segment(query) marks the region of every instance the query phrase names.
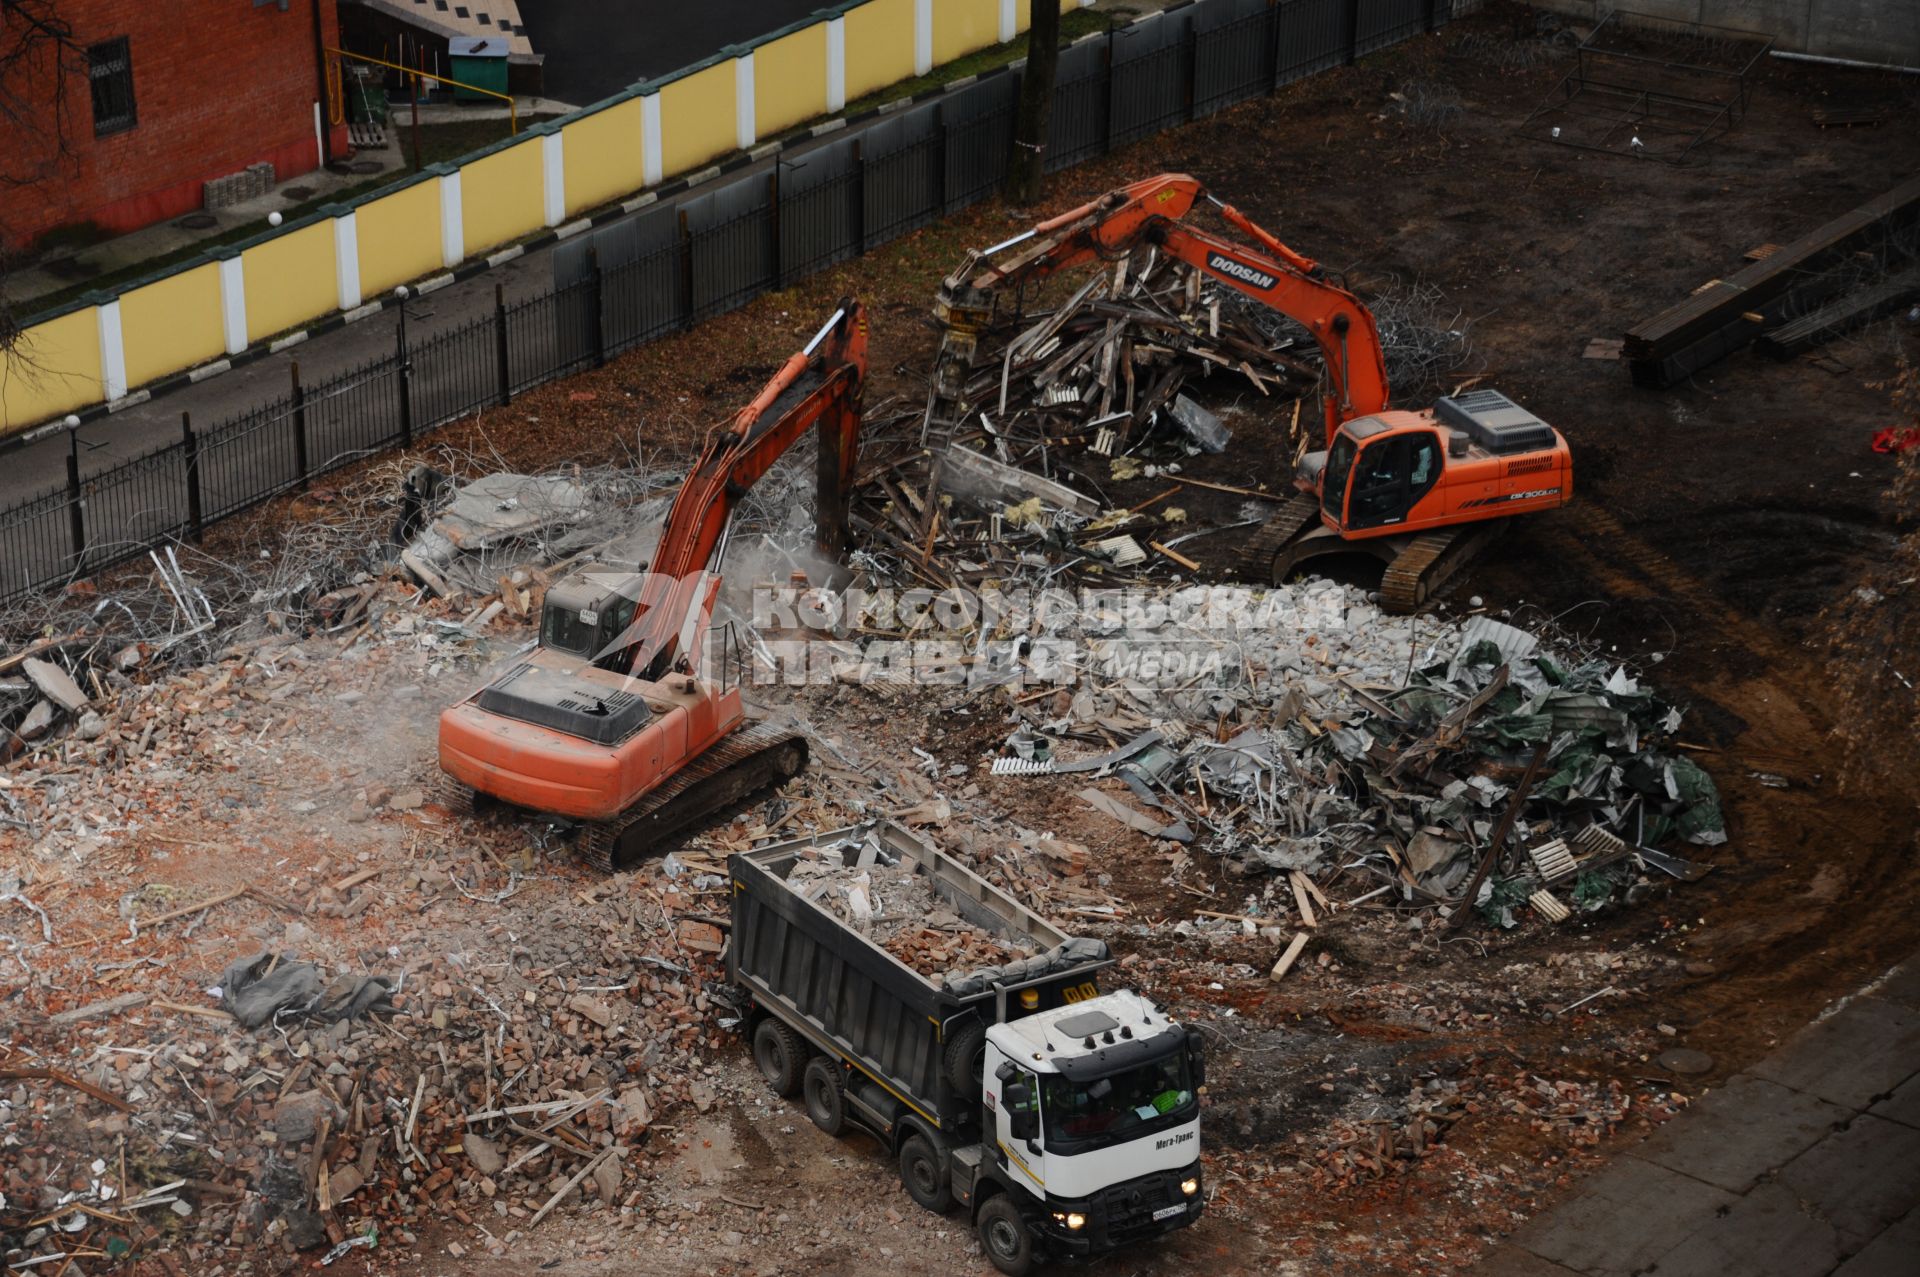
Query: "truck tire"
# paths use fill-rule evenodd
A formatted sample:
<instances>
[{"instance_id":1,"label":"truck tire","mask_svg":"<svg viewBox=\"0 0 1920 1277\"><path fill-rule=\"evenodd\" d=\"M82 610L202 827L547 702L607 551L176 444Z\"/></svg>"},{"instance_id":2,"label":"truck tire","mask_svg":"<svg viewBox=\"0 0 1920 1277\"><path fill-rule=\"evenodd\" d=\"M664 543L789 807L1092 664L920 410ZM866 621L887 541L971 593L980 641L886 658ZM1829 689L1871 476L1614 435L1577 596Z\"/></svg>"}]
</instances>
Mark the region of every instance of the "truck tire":
<instances>
[{"instance_id":1,"label":"truck tire","mask_svg":"<svg viewBox=\"0 0 1920 1277\"><path fill-rule=\"evenodd\" d=\"M991 1198L981 1207L977 1219L977 1231L983 1252L996 1269L1010 1277L1027 1277L1034 1267L1035 1251L1033 1236L1014 1202L1004 1193Z\"/></svg>"},{"instance_id":2,"label":"truck tire","mask_svg":"<svg viewBox=\"0 0 1920 1277\"><path fill-rule=\"evenodd\" d=\"M791 1097L800 1090L802 1072L807 1059L806 1044L798 1033L777 1019L766 1016L756 1026L753 1036L753 1052L755 1063L773 1091L781 1097Z\"/></svg>"},{"instance_id":3,"label":"truck tire","mask_svg":"<svg viewBox=\"0 0 1920 1277\"><path fill-rule=\"evenodd\" d=\"M839 1136L845 1127L845 1102L841 1072L836 1064L824 1056L816 1056L806 1064L803 1076L803 1094L808 1115L817 1127L830 1136Z\"/></svg>"},{"instance_id":4,"label":"truck tire","mask_svg":"<svg viewBox=\"0 0 1920 1277\"><path fill-rule=\"evenodd\" d=\"M915 1133L909 1135L900 1146L899 1168L903 1185L908 1193L918 1204L937 1214L945 1214L954 1204L949 1171L946 1160L923 1134Z\"/></svg>"},{"instance_id":5,"label":"truck tire","mask_svg":"<svg viewBox=\"0 0 1920 1277\"><path fill-rule=\"evenodd\" d=\"M985 1025L972 1020L958 1029L946 1044L943 1056L943 1068L949 1084L962 1095L977 1099L981 1094L983 1078L986 1032Z\"/></svg>"}]
</instances>

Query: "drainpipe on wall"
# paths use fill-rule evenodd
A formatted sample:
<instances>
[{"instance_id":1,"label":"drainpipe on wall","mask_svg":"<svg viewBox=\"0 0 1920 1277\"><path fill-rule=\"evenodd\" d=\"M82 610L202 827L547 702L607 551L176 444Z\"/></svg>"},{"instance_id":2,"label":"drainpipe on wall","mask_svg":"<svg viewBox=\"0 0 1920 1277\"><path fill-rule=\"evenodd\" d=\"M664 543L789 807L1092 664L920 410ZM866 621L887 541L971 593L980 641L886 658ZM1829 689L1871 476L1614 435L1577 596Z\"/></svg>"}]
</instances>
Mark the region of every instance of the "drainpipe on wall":
<instances>
[{"instance_id":1,"label":"drainpipe on wall","mask_svg":"<svg viewBox=\"0 0 1920 1277\"><path fill-rule=\"evenodd\" d=\"M323 169L331 162L330 142L322 105L328 100L323 12L322 5L328 0L312 0L312 24L316 72L319 84L319 98L316 104L316 124L318 132L319 167Z\"/></svg>"}]
</instances>

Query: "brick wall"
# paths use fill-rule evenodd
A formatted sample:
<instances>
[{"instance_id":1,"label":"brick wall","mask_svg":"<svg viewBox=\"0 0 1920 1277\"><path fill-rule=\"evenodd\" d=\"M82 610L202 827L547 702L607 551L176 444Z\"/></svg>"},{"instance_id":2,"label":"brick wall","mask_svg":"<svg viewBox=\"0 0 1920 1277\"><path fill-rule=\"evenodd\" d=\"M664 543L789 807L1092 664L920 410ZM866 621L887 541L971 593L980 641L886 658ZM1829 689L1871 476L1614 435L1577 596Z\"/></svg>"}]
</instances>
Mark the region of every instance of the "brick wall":
<instances>
[{"instance_id":1,"label":"brick wall","mask_svg":"<svg viewBox=\"0 0 1920 1277\"><path fill-rule=\"evenodd\" d=\"M127 36L138 124L126 131L95 137L90 86L84 72L69 68L65 81L65 157L56 151L48 66L34 79L48 103L36 128L10 130L0 123L0 147L9 175L27 167L43 176L30 186L8 190L0 207L0 233L9 244L24 245L51 228L90 220L115 233L175 217L201 206L202 183L265 161L273 164L280 181L318 167L312 107L321 93L315 34L316 6L325 45L338 45L336 0L289 0L286 12L273 0L59 0L56 9L82 45ZM345 155L345 126L331 131L334 156Z\"/></svg>"}]
</instances>

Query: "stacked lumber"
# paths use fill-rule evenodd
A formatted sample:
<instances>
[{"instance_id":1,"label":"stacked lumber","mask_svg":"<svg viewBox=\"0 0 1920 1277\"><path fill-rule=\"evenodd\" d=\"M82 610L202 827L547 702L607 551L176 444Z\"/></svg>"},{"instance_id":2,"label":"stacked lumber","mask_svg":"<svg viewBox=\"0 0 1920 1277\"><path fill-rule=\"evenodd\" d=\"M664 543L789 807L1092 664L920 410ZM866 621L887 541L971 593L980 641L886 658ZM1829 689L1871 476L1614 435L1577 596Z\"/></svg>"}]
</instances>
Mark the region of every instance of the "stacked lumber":
<instances>
[{"instance_id":1,"label":"stacked lumber","mask_svg":"<svg viewBox=\"0 0 1920 1277\"><path fill-rule=\"evenodd\" d=\"M1852 252L1899 236L1920 221L1920 178L1916 176L1723 279L1713 280L1679 303L1628 330L1622 346L1636 384L1656 389L1670 386L1753 341L1762 331L1807 308L1808 292L1824 287L1820 275Z\"/></svg>"}]
</instances>

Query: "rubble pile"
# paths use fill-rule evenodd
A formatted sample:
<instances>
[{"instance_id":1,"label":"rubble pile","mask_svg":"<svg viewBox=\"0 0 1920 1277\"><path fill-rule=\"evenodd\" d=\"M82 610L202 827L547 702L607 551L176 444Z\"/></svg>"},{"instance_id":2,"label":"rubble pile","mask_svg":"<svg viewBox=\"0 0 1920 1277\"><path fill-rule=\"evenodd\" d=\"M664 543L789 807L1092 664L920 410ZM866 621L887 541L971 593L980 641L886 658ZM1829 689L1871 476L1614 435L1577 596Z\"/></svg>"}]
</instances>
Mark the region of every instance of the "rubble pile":
<instances>
[{"instance_id":1,"label":"rubble pile","mask_svg":"<svg viewBox=\"0 0 1920 1277\"><path fill-rule=\"evenodd\" d=\"M916 971L930 975L1002 964L1034 954L1034 947L1001 939L965 921L936 898L923 875L906 866L878 860L849 866L831 852L827 855L802 855L784 881L800 896L829 910Z\"/></svg>"},{"instance_id":2,"label":"rubble pile","mask_svg":"<svg viewBox=\"0 0 1920 1277\"><path fill-rule=\"evenodd\" d=\"M1131 802L1094 788L1078 790L1090 807L1155 838L1200 846L1242 872L1274 871L1319 887L1278 891L1280 902L1307 921L1336 881L1351 895L1453 911L1470 904L1504 927L1525 907L1554 922L1629 894L1637 874L1650 867L1682 879L1701 871L1653 845L1678 841L1706 847L1726 840L1715 786L1675 742L1682 716L1618 663L1480 614L1463 621L1388 616L1353 587L1313 580L1247 595L1235 613L1212 591L1188 607L1171 591L1149 615L1080 617L1049 637L1086 643L1088 678L1017 706L1018 728L1002 751L1009 771L1036 785L1061 772L1116 776L1132 790ZM1214 657L1176 685L1131 675L1101 655L1172 642Z\"/></svg>"},{"instance_id":3,"label":"rubble pile","mask_svg":"<svg viewBox=\"0 0 1920 1277\"><path fill-rule=\"evenodd\" d=\"M1292 402L1296 430L1299 398L1318 384L1319 354L1305 330L1175 261L1148 250L1095 274L1052 308L1001 317L983 335L959 403L892 422L869 415L864 449L887 459L867 471L852 512L866 561L890 577L938 585L971 584L1022 567L1075 558L1128 570L1154 554L1175 565L1188 562L1172 546L1193 532L1178 504L1107 510L1103 485L1135 477L1177 474L1188 457L1225 451L1233 432L1187 391L1229 383L1279 408ZM889 439L889 427L904 424L915 439Z\"/></svg>"}]
</instances>

